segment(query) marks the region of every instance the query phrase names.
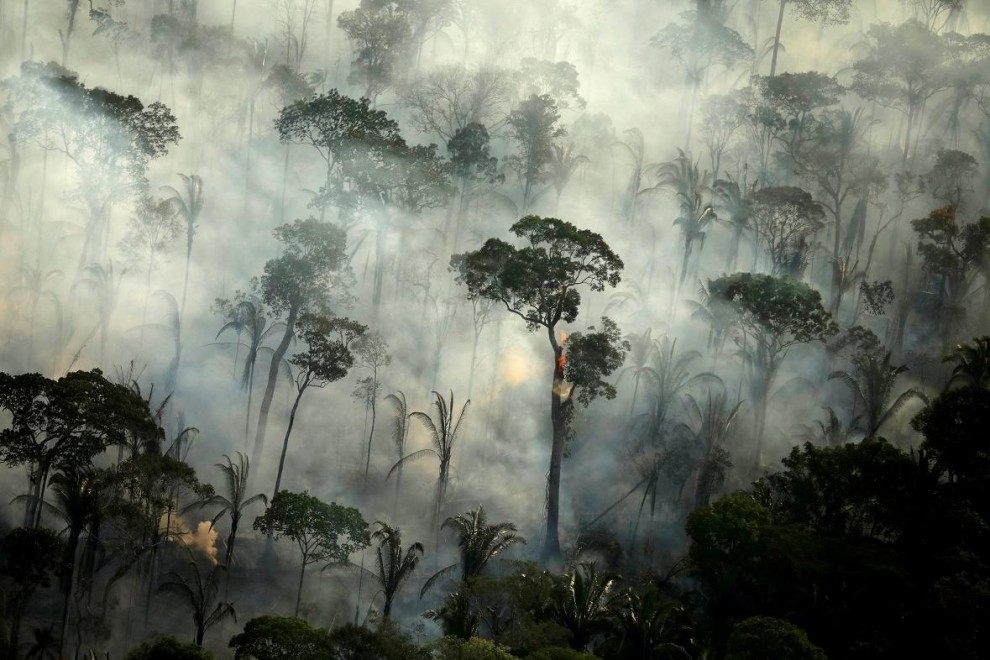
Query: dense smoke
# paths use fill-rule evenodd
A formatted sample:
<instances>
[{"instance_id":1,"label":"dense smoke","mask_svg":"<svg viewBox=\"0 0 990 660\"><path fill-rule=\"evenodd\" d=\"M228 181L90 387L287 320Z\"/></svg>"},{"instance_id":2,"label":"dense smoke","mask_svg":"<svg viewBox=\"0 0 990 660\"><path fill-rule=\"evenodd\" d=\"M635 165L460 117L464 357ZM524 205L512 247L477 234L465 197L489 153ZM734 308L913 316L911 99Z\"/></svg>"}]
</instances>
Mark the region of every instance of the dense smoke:
<instances>
[{"instance_id":1,"label":"dense smoke","mask_svg":"<svg viewBox=\"0 0 990 660\"><path fill-rule=\"evenodd\" d=\"M260 303L269 261L289 253L277 227L309 218L338 225L347 242L319 302L385 340L389 360L356 350L346 377L319 379L299 396L303 328L288 342L248 492L272 498L286 428L293 421L279 487L357 508L366 521L384 520L427 547L414 587L399 596L395 615L404 626L431 637L418 615L442 597L415 593L432 572L457 560L455 542L434 523L483 505L490 521L512 521L528 541L508 554L539 560L544 540L553 357L544 326L533 331L501 302L471 299L451 267L451 255L478 250L490 236L521 246L508 228L526 214L555 217L599 234L624 263L619 285L581 289L577 319L554 330L587 334L610 317L629 341L623 366L605 377L618 394L574 406L562 470L560 534L565 556L584 542L601 559L619 545L637 571L671 566L685 552L684 520L691 509L752 482L804 439L863 438L862 408L837 372L858 373L849 327L868 329L905 371L894 390L938 394L947 370L940 360L955 344L985 332L988 321L986 254L951 285L922 249L913 222L951 205L958 227L976 224L990 200L990 89L985 42L990 13L979 1L955 10L927 1L789 2L775 50L778 5L757 0L642 2L637 0L388 2L294 0L26 2L0 3L0 372L58 377L92 368L140 393L161 416L163 445L222 493L224 456L252 455L271 362L290 310L264 307L264 325L249 327L241 302ZM718 334L712 282L737 271L792 277L819 292L837 332L792 332L771 367L743 354L754 335ZM333 155L279 125L291 104L339 92L396 123L386 156L339 185ZM293 612L299 555L290 540L270 544L251 524L265 509L259 502L242 518L230 589L241 622L259 614ZM448 484L436 514L438 456L424 452L398 469L394 432L396 395L436 420L438 397L449 402L454 421L470 399L452 451ZM369 579L355 566L321 571L311 566L301 610L321 626L364 618L381 603ZM186 615L164 616L141 629L148 575L135 570L113 587L111 643L118 654L155 632L186 631ZM207 528L216 508L184 509L182 544L214 562L223 559L229 519ZM471 122L485 126L490 161L458 171L455 135ZM902 448L921 440L908 421L923 405L917 396L872 430ZM358 13L380 4L404 21L393 36L358 33ZM23 464L4 468L0 496L8 503L29 489ZM412 416L403 455L433 447L422 416ZM716 402L728 433L704 449L697 441ZM141 103L142 120L109 116L97 89L115 93L122 113ZM539 111L553 116L543 145L525 142ZM657 372L680 380L662 413ZM24 507L12 503L3 516L6 529L23 524ZM211 638L216 648L242 627L230 620ZM917 74L897 67L907 57L930 69ZM254 338L260 343L253 373L245 365ZM119 458L113 448L94 462L106 468ZM349 558L372 569L372 550ZM42 513L43 525L59 529L56 515Z\"/></svg>"}]
</instances>

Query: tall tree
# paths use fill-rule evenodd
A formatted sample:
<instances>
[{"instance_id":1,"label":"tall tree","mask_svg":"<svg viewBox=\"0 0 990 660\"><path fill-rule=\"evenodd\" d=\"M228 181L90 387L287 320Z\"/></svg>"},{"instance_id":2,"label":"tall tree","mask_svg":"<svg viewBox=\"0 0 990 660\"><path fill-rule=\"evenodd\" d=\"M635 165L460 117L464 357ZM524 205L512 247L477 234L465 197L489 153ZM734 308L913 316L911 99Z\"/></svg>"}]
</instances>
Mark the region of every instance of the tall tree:
<instances>
[{"instance_id":1,"label":"tall tree","mask_svg":"<svg viewBox=\"0 0 990 660\"><path fill-rule=\"evenodd\" d=\"M100 88L88 88L78 80L78 75L53 63L45 64L29 61L22 65L20 76L4 83L23 107L15 126L15 139L43 140L45 144L65 154L74 167L78 183L76 193L83 201L86 217L83 247L79 262L80 268L105 260L106 239L112 204L147 190L146 172L149 162L166 154L170 146L180 139L175 117L164 104L156 102L146 106L135 96L125 96Z\"/></svg>"},{"instance_id":2,"label":"tall tree","mask_svg":"<svg viewBox=\"0 0 990 660\"><path fill-rule=\"evenodd\" d=\"M866 438L877 439L881 428L912 399L917 399L927 403L927 398L922 391L912 387L894 396L894 387L898 377L909 369L903 365L891 365L891 352L879 349L861 351L853 359L854 373L841 370L830 373L828 379L839 379L853 392L855 404L854 410L861 410L861 426Z\"/></svg>"},{"instance_id":3,"label":"tall tree","mask_svg":"<svg viewBox=\"0 0 990 660\"><path fill-rule=\"evenodd\" d=\"M438 459L439 472L435 492L433 517L434 533L438 531L441 508L445 499L450 475L450 466L453 455L453 450L467 410L471 402L466 400L455 420L454 416L455 410L453 391L447 401L438 392L434 391L434 405L437 415L436 419L424 412L416 411L409 414L409 418L419 420L429 433L432 447L416 451L402 457L393 467L388 476L400 469L405 463L434 456Z\"/></svg>"},{"instance_id":4,"label":"tall tree","mask_svg":"<svg viewBox=\"0 0 990 660\"><path fill-rule=\"evenodd\" d=\"M224 491L203 502L203 506L218 506L219 510L212 520L210 525L215 525L219 519L225 515L230 516L230 529L225 541L225 553L223 563L229 570L235 558L235 544L240 521L246 508L259 501L267 504L267 497L261 493L251 496L247 495L250 472L250 462L246 455L236 452L237 464L224 454L225 464L214 464L222 472L225 486Z\"/></svg>"},{"instance_id":5,"label":"tall tree","mask_svg":"<svg viewBox=\"0 0 990 660\"><path fill-rule=\"evenodd\" d=\"M463 514L447 518L442 525L444 529L449 528L456 533L460 557L458 562L442 569L429 578L422 588L421 595L430 590L438 580L443 579L458 570L461 583L467 583L481 575L489 563L497 556L517 543L526 543L525 538L517 534L516 526L509 522L502 522L489 524L483 507L480 506Z\"/></svg>"},{"instance_id":6,"label":"tall tree","mask_svg":"<svg viewBox=\"0 0 990 660\"><path fill-rule=\"evenodd\" d=\"M810 21L820 22L824 24L840 24L848 22L850 9L852 5L852 0L789 0L800 17ZM770 77L774 77L776 73L778 53L781 45L780 38L787 0L779 0L779 10L775 32L773 53L771 62Z\"/></svg>"},{"instance_id":7,"label":"tall tree","mask_svg":"<svg viewBox=\"0 0 990 660\"><path fill-rule=\"evenodd\" d=\"M328 504L306 493L295 493L288 491L282 491L276 494L265 513L254 521L253 528L276 540L285 537L295 542L301 555L301 564L295 609L296 617L299 611L306 566L313 563L326 562L330 565L339 565L347 562L350 555L369 545L368 526L357 509L332 503Z\"/></svg>"},{"instance_id":8,"label":"tall tree","mask_svg":"<svg viewBox=\"0 0 990 660\"><path fill-rule=\"evenodd\" d=\"M547 489L547 522L544 555L554 562L561 556L558 532L561 464L566 441L572 397L581 395L581 385L588 386L593 394L615 395L614 387L609 391L600 389L601 378L621 366L623 352L617 362L608 360L622 339L613 323L614 334L589 333L588 338L599 340L598 368L580 374L584 382L566 382L564 345L557 338L558 323L571 323L576 320L581 300L580 288L600 291L618 284L623 263L599 234L578 228L562 220L531 215L521 219L511 227L511 232L528 244L518 248L497 238L488 239L480 250L452 256L450 265L457 273L457 280L467 287L469 298L481 297L497 301L523 320L530 331L545 328L552 352L551 415L552 432Z\"/></svg>"},{"instance_id":9,"label":"tall tree","mask_svg":"<svg viewBox=\"0 0 990 660\"><path fill-rule=\"evenodd\" d=\"M354 56L347 82L364 87L364 96L374 101L382 91L392 86L404 59L408 57L412 33L409 18L403 8L408 3L400 2L384 2L380 0L362 0L356 9L343 12L338 18L338 24L351 42Z\"/></svg>"},{"instance_id":10,"label":"tall tree","mask_svg":"<svg viewBox=\"0 0 990 660\"><path fill-rule=\"evenodd\" d=\"M290 363L296 367L295 383L297 392L289 417L278 468L273 496L279 493L288 444L300 401L304 392L311 387L321 388L346 376L355 361L350 346L367 331L366 326L346 318L333 317L311 313L304 313L297 324L299 338L305 343L307 348L290 358Z\"/></svg>"},{"instance_id":11,"label":"tall tree","mask_svg":"<svg viewBox=\"0 0 990 660\"><path fill-rule=\"evenodd\" d=\"M172 205L178 217L183 221L186 240L186 259L181 302L179 309L180 319L184 320L192 251L195 234L198 227L197 222L202 211L204 202L202 177L195 175L181 174L177 175L183 180L183 191L181 192L170 186L164 186L162 190L171 193L168 200Z\"/></svg>"},{"instance_id":12,"label":"tall tree","mask_svg":"<svg viewBox=\"0 0 990 660\"><path fill-rule=\"evenodd\" d=\"M25 526L35 526L39 524L49 476L53 470L68 470L88 464L99 454L114 444L124 444L127 435L155 440L164 435L153 417L147 402L129 388L109 382L99 370L72 372L56 381L34 374L17 375L0 374L0 408L11 415L10 427L0 430L0 460L9 466L27 465L32 498L25 514Z\"/></svg>"},{"instance_id":13,"label":"tall tree","mask_svg":"<svg viewBox=\"0 0 990 660\"><path fill-rule=\"evenodd\" d=\"M342 296L347 273L345 244L347 234L336 225L319 222L314 217L278 227L273 234L283 243L283 255L267 261L261 281L262 298L273 314L285 315L283 335L272 355L265 392L260 407L251 462L256 466L260 464L267 428L268 418L282 361L296 332L296 324L302 314L320 309L329 303L330 297L334 295Z\"/></svg>"},{"instance_id":14,"label":"tall tree","mask_svg":"<svg viewBox=\"0 0 990 660\"><path fill-rule=\"evenodd\" d=\"M786 275L796 278L801 277L807 264L812 245L810 241L825 224L825 212L807 191L794 187L767 187L752 193L747 200L749 225L769 260L771 275Z\"/></svg>"},{"instance_id":15,"label":"tall tree","mask_svg":"<svg viewBox=\"0 0 990 660\"><path fill-rule=\"evenodd\" d=\"M990 256L990 217L983 217L975 222L963 224L957 220L956 214L952 206L931 211L927 218L913 220L911 224L918 237L918 250L924 261L924 269L931 281L929 286L935 292L937 313L935 319L943 343L942 350L946 353L967 317L966 299L974 290L980 278L986 279L985 275L979 268Z\"/></svg>"},{"instance_id":16,"label":"tall tree","mask_svg":"<svg viewBox=\"0 0 990 660\"><path fill-rule=\"evenodd\" d=\"M227 618L233 618L236 622L236 613L232 603L217 601L219 590L219 572L225 570L223 566L211 566L206 575L194 556L187 563L187 572L184 574L173 571L158 589L159 593L170 593L178 597L183 607L189 610L192 616L195 628L194 642L198 646L202 646L205 633L211 628L221 623Z\"/></svg>"},{"instance_id":17,"label":"tall tree","mask_svg":"<svg viewBox=\"0 0 990 660\"><path fill-rule=\"evenodd\" d=\"M715 314L724 314L723 305L731 314L730 334L742 353L749 373L751 397L754 402L755 417L756 465L759 470L763 462L762 447L766 418L766 410L771 387L780 367L790 348L798 344L814 341L823 341L837 332L837 326L822 305L819 293L807 285L791 278L749 273L738 273L707 281L709 296L706 306Z\"/></svg>"},{"instance_id":18,"label":"tall tree","mask_svg":"<svg viewBox=\"0 0 990 660\"><path fill-rule=\"evenodd\" d=\"M508 121L508 130L511 136L518 144L518 152L507 159L508 166L515 171L523 189L521 208L524 214L530 207L537 187L547 182L550 177L549 166L553 158L553 147L555 140L566 135L566 129L557 125L560 117L555 101L546 94L539 96L533 94L510 113Z\"/></svg>"},{"instance_id":19,"label":"tall tree","mask_svg":"<svg viewBox=\"0 0 990 660\"><path fill-rule=\"evenodd\" d=\"M378 527L370 538L378 544L376 550L378 572L376 576L384 598L382 614L387 620L391 615L391 611L394 600L400 588L411 577L424 553L423 545L418 542L413 543L403 552L400 530L380 521L375 521Z\"/></svg>"},{"instance_id":20,"label":"tall tree","mask_svg":"<svg viewBox=\"0 0 990 660\"><path fill-rule=\"evenodd\" d=\"M388 352L388 345L383 336L376 332L369 332L358 338L353 346L357 365L371 373L358 380L353 396L363 403L366 409L371 415L371 423L368 436L364 481L366 486L370 467L371 453L376 421L378 396L382 386L379 373L380 369L391 364L391 356Z\"/></svg>"}]
</instances>

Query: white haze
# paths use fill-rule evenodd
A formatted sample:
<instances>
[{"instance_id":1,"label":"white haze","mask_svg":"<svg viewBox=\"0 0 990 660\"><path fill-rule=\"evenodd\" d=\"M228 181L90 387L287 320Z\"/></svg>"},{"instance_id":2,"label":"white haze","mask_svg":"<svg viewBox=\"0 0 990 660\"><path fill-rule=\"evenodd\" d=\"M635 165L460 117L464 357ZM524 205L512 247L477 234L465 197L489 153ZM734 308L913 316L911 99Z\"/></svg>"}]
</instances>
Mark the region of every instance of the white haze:
<instances>
[{"instance_id":1,"label":"white haze","mask_svg":"<svg viewBox=\"0 0 990 660\"><path fill-rule=\"evenodd\" d=\"M116 15L145 32L135 43L123 45L119 74L108 41L94 32L82 7L67 64L84 84L167 104L176 115L182 140L148 170L152 193L167 185L182 189L178 173L201 175L206 199L193 247L180 376L165 425L170 439L180 424L199 429L187 456L200 478L219 487L221 455L250 451L268 363L259 359L249 437L243 433L246 398L233 372L234 351L215 342L222 320L209 310L214 300L244 289L280 251L271 231L278 225L284 151L271 125L280 105L269 93L259 97L250 182L246 183L241 99L249 82L208 67L200 96L191 93L195 77L183 70L164 76L147 57L147 21L169 3L131 0ZM25 147L15 205L0 226L0 370L62 376L67 370L101 368L111 377L133 361L142 389L160 400L163 374L172 356L171 336L162 328L139 329L145 294L143 276L130 267L123 277L106 359L101 365L92 299L75 287L83 216L74 197L74 169L54 151L45 166L39 149ZM618 139L635 127L645 136L646 164L671 160L684 145L683 69L649 39L693 3L632 0L464 0L478 11L480 26L471 36L470 63L516 67L523 57L566 60L576 65L587 114L607 114ZM455 515L482 504L492 521L511 520L530 541L516 556L535 557L541 541L549 440L550 353L544 332L528 333L519 318L503 313L482 333L468 418L454 453L453 482L442 515ZM431 386L444 395L452 390L458 412L467 395L472 342L471 307L447 270L450 255L435 236L445 211L428 210L389 237L388 252L421 276L428 271L436 305L422 300L422 290L386 272L383 306L377 318L371 307L374 237L367 236L353 259L355 307L340 311L385 336L394 361L382 370L383 395L402 390L412 410L432 411ZM664 192L649 197L640 209L641 222L630 229L617 205L629 173L629 158L612 148L576 174L555 213L552 189L532 209L601 233L626 264L619 292L638 292L639 302L609 307L613 291L584 295L580 316L567 332L597 324L606 307L625 333L676 336L679 350L700 350L693 372L714 368L706 351L707 329L682 302L671 310L682 250L675 199ZM356 367L346 379L304 394L290 443L282 487L358 507L368 522L381 518L401 527L407 542L422 539L428 548L421 577L454 558L453 543L441 542L443 556L435 559L429 525L436 464L426 460L406 469L398 507L385 475L396 459L389 436L392 413L380 400L369 487L363 488L363 452L367 437L364 406L350 395L361 372ZM565 546L573 543L580 528L627 492L639 478L628 462L631 379L623 378L615 401L599 401L575 414L575 441L563 469L561 531ZM856 1L850 25L822 28L787 14L778 71L842 72L852 65L867 26L879 20L899 23L908 15L897 0ZM820 418L822 405L846 406L847 392L823 379L829 368L821 349L794 349L777 379L767 424L768 466L794 446L794 425ZM334 20L326 41L325 3L318 3L301 71L327 73L318 91L336 88L356 98L361 93L346 82L352 50ZM354 617L354 575L321 575L311 566L304 598L319 626ZM64 27L65 2L34 0L29 7L26 53L36 61L62 60L58 30ZM290 614L294 597L296 550L288 541L276 544L282 576L266 593L242 594L240 621L264 612ZM292 146L284 222L310 215L308 191L320 186L323 165L312 148ZM29 328L17 295L21 264L46 272L60 270L48 289L57 300L68 342L57 341L56 308L47 296L37 310L34 356L27 351ZM281 380L271 411L262 465L253 466L252 492L271 492L293 390ZM239 0L234 34L268 43L273 61L279 61L281 41L270 0ZM21 2L0 3L0 79L18 75L21 58ZM729 232L715 226L681 297L695 299L698 280L722 274ZM419 70L463 61L463 35L451 25L424 46ZM760 43L773 34L776 4L738 0L731 24L751 44L754 32L740 17L752 14ZM184 235L174 240L150 287L180 298L185 264ZM461 239L461 249L475 249L488 235L506 238L514 216L493 206L485 210L475 235ZM413 129L409 110L388 90L376 104L399 122L410 145L438 141ZM129 203L114 207L107 256L119 274L126 264L119 245L133 211ZM906 219L924 216L931 203L920 199L879 254L898 255L914 240ZM683 520L667 518L663 507L646 525L674 551L678 546ZM628 537L640 499L638 492L604 522L623 541ZM205 25L228 25L231 5L218 1L200 3L198 21ZM990 30L990 13L973 1L957 30L968 33ZM417 584L400 602L402 620L411 625L439 596L416 601ZM725 355L715 366L732 396L740 391L740 361ZM0 492L5 503L26 488L24 470L4 468ZM706 90L713 94L746 84L743 70L711 76ZM160 297L151 297L146 322L164 324L168 309ZM887 432L905 445L914 441L904 414ZM728 442L738 466L751 465L752 445ZM432 383L432 347L443 332L440 371ZM428 447L423 428L413 421L410 449ZM503 134L493 142L493 153L503 158L514 148ZM754 473L734 471L725 489L745 486ZM540 45L550 29L560 32L555 54ZM571 125L583 112L573 107L562 112L562 124ZM363 615L371 603L371 587L365 582L359 607ZM707 162L696 127L692 153ZM332 2L334 18L357 2ZM12 505L4 518L16 525L22 510ZM511 172L502 191L519 196ZM257 509L242 523L243 539L251 539L250 522ZM747 246L742 247L740 269L751 263ZM352 237L374 227L370 222L353 230ZM899 271L883 264L884 280ZM47 167L47 186L41 191L42 167ZM654 253L648 237L654 230L658 236ZM11 157L3 144L0 161Z\"/></svg>"}]
</instances>

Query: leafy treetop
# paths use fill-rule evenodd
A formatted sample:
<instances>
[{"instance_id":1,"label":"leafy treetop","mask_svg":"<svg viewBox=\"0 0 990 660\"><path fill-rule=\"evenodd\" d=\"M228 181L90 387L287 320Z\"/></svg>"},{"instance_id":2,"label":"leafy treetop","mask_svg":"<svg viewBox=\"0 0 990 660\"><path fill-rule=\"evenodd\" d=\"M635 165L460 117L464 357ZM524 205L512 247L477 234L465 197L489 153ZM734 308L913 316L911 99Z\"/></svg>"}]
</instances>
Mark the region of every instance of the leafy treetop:
<instances>
[{"instance_id":1,"label":"leafy treetop","mask_svg":"<svg viewBox=\"0 0 990 660\"><path fill-rule=\"evenodd\" d=\"M275 495L268 510L254 521L254 529L275 539L286 537L296 542L303 556L304 564L323 562L330 564L344 564L351 554L369 545L370 541L367 524L357 509L332 503L326 503L306 493L295 493L284 490Z\"/></svg>"},{"instance_id":2,"label":"leafy treetop","mask_svg":"<svg viewBox=\"0 0 990 660\"><path fill-rule=\"evenodd\" d=\"M598 233L578 228L565 220L528 215L511 226L511 232L529 244L519 249L497 238L490 238L479 251L452 256L450 267L458 273L457 280L468 287L469 298L485 298L501 302L508 310L525 320L530 331L542 326L552 330L559 321L572 322L577 318L581 297L576 287L585 285L595 292L618 285L623 263Z\"/></svg>"}]
</instances>

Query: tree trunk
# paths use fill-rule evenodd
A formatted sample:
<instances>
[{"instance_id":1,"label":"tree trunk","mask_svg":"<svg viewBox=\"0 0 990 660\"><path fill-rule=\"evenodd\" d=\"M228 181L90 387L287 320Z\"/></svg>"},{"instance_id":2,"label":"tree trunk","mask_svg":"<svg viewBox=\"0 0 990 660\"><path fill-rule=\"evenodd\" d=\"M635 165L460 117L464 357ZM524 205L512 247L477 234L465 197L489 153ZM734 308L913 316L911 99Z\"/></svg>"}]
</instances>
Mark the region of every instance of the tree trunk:
<instances>
[{"instance_id":1,"label":"tree trunk","mask_svg":"<svg viewBox=\"0 0 990 660\"><path fill-rule=\"evenodd\" d=\"M289 440L297 410L302 396L308 384L308 377L303 382L304 384L299 388L298 393L290 412L289 421L284 439L278 468L273 497L279 493L280 486L287 450Z\"/></svg>"},{"instance_id":2,"label":"tree trunk","mask_svg":"<svg viewBox=\"0 0 990 660\"><path fill-rule=\"evenodd\" d=\"M368 441L365 473L364 478L364 482L366 487L370 468L370 457L372 449L372 443L376 420L376 402L373 394L371 402L371 427L369 432ZM373 385L377 385L377 378L375 378ZM373 387L373 391L375 391L376 387Z\"/></svg>"},{"instance_id":3,"label":"tree trunk","mask_svg":"<svg viewBox=\"0 0 990 660\"><path fill-rule=\"evenodd\" d=\"M771 68L769 76L771 78L775 77L780 41L780 37L784 15L786 0L780 0L780 5L774 40L774 45L771 64Z\"/></svg>"},{"instance_id":4,"label":"tree trunk","mask_svg":"<svg viewBox=\"0 0 990 660\"><path fill-rule=\"evenodd\" d=\"M268 375L268 380L259 411L259 415L251 464L255 466L260 466L266 432L268 417L273 399L281 362L285 355L294 333L294 326L299 310L293 307L289 312L283 337L273 353Z\"/></svg>"},{"instance_id":5,"label":"tree trunk","mask_svg":"<svg viewBox=\"0 0 990 660\"><path fill-rule=\"evenodd\" d=\"M306 556L304 555L300 571L298 584L297 595L295 606L294 616L298 616L300 607L304 576L306 564Z\"/></svg>"},{"instance_id":6,"label":"tree trunk","mask_svg":"<svg viewBox=\"0 0 990 660\"><path fill-rule=\"evenodd\" d=\"M545 539L542 553L544 561L555 563L560 562L561 554L558 530L559 519L561 468L564 447L566 440L566 421L564 407L567 403L562 391L565 386L563 366L563 347L559 345L554 335L555 329L549 326L548 333L550 342L554 352L553 375L551 394L551 409L552 439L550 460L547 481L547 522Z\"/></svg>"}]
</instances>

